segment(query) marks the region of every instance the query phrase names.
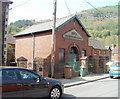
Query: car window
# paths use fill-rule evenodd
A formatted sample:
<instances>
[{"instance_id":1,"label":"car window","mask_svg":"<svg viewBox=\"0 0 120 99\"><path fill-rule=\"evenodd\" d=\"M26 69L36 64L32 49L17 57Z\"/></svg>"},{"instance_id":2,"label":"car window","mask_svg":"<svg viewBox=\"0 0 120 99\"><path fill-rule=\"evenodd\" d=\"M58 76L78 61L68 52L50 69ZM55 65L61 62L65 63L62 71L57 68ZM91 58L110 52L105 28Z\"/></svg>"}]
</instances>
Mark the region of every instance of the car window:
<instances>
[{"instance_id":1,"label":"car window","mask_svg":"<svg viewBox=\"0 0 120 99\"><path fill-rule=\"evenodd\" d=\"M116 62L112 64L112 67L120 67L120 62Z\"/></svg>"},{"instance_id":2,"label":"car window","mask_svg":"<svg viewBox=\"0 0 120 99\"><path fill-rule=\"evenodd\" d=\"M2 80L18 80L18 78L16 74L16 71L14 70L2 70Z\"/></svg>"},{"instance_id":3,"label":"car window","mask_svg":"<svg viewBox=\"0 0 120 99\"><path fill-rule=\"evenodd\" d=\"M2 70L0 70L0 81L2 81Z\"/></svg>"},{"instance_id":4,"label":"car window","mask_svg":"<svg viewBox=\"0 0 120 99\"><path fill-rule=\"evenodd\" d=\"M25 70L20 70L19 72L22 80L34 80L39 79L39 76L29 71Z\"/></svg>"}]
</instances>

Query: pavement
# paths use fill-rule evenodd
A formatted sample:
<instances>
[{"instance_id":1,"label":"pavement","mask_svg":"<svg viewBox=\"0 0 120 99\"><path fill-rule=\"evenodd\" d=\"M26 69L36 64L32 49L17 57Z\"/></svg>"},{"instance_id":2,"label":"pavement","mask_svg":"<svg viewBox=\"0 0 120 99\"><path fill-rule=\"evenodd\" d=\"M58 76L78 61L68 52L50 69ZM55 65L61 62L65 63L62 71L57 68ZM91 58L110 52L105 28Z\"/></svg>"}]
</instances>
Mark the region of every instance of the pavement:
<instances>
[{"instance_id":1,"label":"pavement","mask_svg":"<svg viewBox=\"0 0 120 99\"><path fill-rule=\"evenodd\" d=\"M63 83L65 88L68 87L69 87L73 86L87 83L92 82L103 79L108 78L109 78L109 74L107 73L99 73L101 74L91 73L93 74L86 75L83 77L78 76L80 77L74 77L70 79L66 79L62 78L63 79L57 79L57 80L62 82Z\"/></svg>"}]
</instances>

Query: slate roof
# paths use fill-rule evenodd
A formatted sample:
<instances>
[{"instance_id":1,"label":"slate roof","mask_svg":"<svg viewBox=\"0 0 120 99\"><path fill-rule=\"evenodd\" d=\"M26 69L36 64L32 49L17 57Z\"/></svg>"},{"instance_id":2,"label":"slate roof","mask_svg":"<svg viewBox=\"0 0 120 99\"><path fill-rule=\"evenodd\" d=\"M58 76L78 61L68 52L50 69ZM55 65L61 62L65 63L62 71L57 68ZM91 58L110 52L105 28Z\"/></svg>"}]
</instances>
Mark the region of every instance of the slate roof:
<instances>
[{"instance_id":1,"label":"slate roof","mask_svg":"<svg viewBox=\"0 0 120 99\"><path fill-rule=\"evenodd\" d=\"M18 61L28 61L26 58L22 57L21 57L16 60Z\"/></svg>"},{"instance_id":2,"label":"slate roof","mask_svg":"<svg viewBox=\"0 0 120 99\"><path fill-rule=\"evenodd\" d=\"M52 30L53 22L54 21L49 21L47 22L33 25L30 27L19 33L15 35L15 37L20 36L27 35L32 33L32 34L36 33L41 32ZM79 23L82 27L84 31L85 31L88 36L89 37L90 37L89 33L87 31L80 21L77 16L73 15L75 16L70 16L62 18L57 19L56 22L56 30L60 28L69 22L73 19L76 18Z\"/></svg>"},{"instance_id":3,"label":"slate roof","mask_svg":"<svg viewBox=\"0 0 120 99\"><path fill-rule=\"evenodd\" d=\"M92 39L89 39L88 45L93 47L94 49L98 49L107 50L107 49L100 41Z\"/></svg>"}]
</instances>

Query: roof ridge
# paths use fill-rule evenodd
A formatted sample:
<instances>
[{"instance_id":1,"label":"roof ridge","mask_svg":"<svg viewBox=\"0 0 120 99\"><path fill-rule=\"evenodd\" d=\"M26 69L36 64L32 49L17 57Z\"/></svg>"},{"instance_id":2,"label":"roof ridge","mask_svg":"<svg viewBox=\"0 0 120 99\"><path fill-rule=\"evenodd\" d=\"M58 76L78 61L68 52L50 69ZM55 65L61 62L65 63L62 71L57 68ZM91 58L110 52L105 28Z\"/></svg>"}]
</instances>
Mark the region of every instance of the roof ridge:
<instances>
[{"instance_id":1,"label":"roof ridge","mask_svg":"<svg viewBox=\"0 0 120 99\"><path fill-rule=\"evenodd\" d=\"M28 35L28 34L40 32L52 30L52 27L53 23L52 25L53 20L49 20L49 21L41 23L35 24L29 27L15 35L15 37L24 35ZM89 33L87 31L84 26L81 22L77 16L78 15L73 15L75 14L67 16L61 18L57 18L56 23L56 30L60 29L62 27L66 24L70 22L71 20L75 18L78 22L81 27L82 27L83 31L85 31L85 33L86 33L88 37L90 37Z\"/></svg>"}]
</instances>

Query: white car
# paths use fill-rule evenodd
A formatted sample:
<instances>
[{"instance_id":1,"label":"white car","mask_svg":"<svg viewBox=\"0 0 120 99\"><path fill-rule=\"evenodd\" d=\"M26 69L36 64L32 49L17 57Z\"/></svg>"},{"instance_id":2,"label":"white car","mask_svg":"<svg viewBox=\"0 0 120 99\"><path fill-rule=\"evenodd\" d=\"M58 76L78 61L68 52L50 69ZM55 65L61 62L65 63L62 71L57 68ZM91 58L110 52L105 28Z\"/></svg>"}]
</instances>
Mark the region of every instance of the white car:
<instances>
[{"instance_id":1,"label":"white car","mask_svg":"<svg viewBox=\"0 0 120 99\"><path fill-rule=\"evenodd\" d=\"M116 61L115 63L114 61L110 67L110 71L109 72L110 78L116 77L120 77L120 61Z\"/></svg>"}]
</instances>

